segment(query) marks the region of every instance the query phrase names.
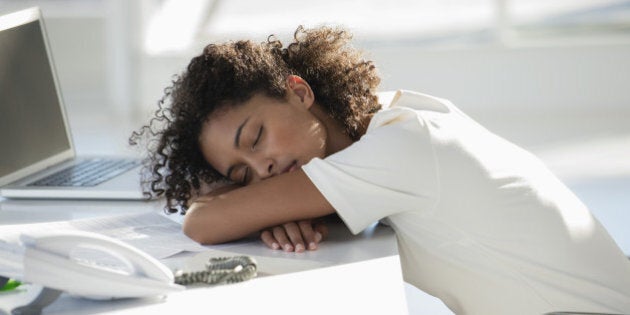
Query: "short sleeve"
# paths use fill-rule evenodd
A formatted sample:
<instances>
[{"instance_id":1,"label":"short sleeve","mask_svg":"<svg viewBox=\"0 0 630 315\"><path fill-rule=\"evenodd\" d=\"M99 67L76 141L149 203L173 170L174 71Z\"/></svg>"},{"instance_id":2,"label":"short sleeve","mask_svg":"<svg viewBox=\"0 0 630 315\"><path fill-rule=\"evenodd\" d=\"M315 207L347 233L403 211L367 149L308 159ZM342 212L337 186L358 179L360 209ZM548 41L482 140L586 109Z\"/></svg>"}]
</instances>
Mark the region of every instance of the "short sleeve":
<instances>
[{"instance_id":1,"label":"short sleeve","mask_svg":"<svg viewBox=\"0 0 630 315\"><path fill-rule=\"evenodd\" d=\"M374 222L397 213L409 211L430 211L435 205L438 194L438 177L435 159L428 128L424 120L413 110L406 108L394 108L375 115L368 131L361 139L345 149L324 159L315 158L303 166L303 170L317 188L331 204L353 233L358 233Z\"/></svg>"}]
</instances>

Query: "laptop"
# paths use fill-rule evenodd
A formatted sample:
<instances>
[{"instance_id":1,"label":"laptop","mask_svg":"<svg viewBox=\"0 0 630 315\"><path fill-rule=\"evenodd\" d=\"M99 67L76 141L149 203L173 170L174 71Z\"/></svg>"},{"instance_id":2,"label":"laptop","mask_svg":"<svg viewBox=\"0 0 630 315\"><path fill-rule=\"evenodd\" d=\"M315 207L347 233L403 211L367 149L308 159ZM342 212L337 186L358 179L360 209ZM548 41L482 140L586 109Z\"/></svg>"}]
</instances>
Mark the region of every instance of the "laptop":
<instances>
[{"instance_id":1,"label":"laptop","mask_svg":"<svg viewBox=\"0 0 630 315\"><path fill-rule=\"evenodd\" d=\"M144 199L140 182L140 163L138 159L130 158L98 157L83 158L77 157L72 139L41 12L38 8L31 8L0 17L0 196L7 198L86 199Z\"/></svg>"}]
</instances>

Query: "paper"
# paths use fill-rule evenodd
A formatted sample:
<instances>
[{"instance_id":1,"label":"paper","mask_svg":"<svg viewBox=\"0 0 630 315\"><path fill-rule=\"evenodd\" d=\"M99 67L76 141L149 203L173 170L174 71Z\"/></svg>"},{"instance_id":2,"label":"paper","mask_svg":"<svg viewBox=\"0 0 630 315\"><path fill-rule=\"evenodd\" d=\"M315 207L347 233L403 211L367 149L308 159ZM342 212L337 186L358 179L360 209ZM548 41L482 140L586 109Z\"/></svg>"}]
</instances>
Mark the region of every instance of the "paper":
<instances>
[{"instance_id":1,"label":"paper","mask_svg":"<svg viewBox=\"0 0 630 315\"><path fill-rule=\"evenodd\" d=\"M208 249L202 246L185 236L181 230L181 225L157 213L146 213L66 221L2 226L0 230L0 241L17 244L21 233L34 232L45 230L64 231L87 231L102 234L125 242L137 248L158 259L163 259L184 251L204 251Z\"/></svg>"}]
</instances>

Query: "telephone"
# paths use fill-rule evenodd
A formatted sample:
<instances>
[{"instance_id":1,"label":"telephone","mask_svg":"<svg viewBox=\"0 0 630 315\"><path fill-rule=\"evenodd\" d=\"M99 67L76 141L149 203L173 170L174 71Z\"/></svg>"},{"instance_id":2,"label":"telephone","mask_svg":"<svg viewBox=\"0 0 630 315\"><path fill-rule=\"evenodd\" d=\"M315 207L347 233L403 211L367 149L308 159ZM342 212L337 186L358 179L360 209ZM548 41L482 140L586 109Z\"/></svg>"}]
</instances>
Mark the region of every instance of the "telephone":
<instances>
[{"instance_id":1,"label":"telephone","mask_svg":"<svg viewBox=\"0 0 630 315\"><path fill-rule=\"evenodd\" d=\"M20 239L24 247L23 262L23 276L22 281L41 285L53 289L84 297L95 299L128 298L142 297L165 294L171 292L183 290L183 286L175 284L172 271L154 258L143 252L123 242L107 236L95 233L75 231L65 231L60 233L50 232L31 234L22 234Z\"/></svg>"}]
</instances>

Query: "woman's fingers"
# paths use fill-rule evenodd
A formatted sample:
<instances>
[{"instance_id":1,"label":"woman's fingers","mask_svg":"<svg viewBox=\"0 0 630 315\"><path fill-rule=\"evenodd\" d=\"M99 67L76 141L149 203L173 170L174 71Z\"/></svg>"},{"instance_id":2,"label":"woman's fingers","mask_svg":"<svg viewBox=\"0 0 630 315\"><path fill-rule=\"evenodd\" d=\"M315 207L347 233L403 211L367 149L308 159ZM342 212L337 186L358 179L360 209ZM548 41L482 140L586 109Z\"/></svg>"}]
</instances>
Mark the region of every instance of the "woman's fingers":
<instances>
[{"instance_id":1,"label":"woman's fingers","mask_svg":"<svg viewBox=\"0 0 630 315\"><path fill-rule=\"evenodd\" d=\"M325 239L327 239L326 238L328 234L328 227L323 223L318 223L314 224L314 231L316 232L317 240L318 243Z\"/></svg>"},{"instance_id":2,"label":"woman's fingers","mask_svg":"<svg viewBox=\"0 0 630 315\"><path fill-rule=\"evenodd\" d=\"M311 220L302 220L297 223L301 232L306 245L309 250L317 250L318 244L321 239L321 236L318 240L317 232L313 230L313 226Z\"/></svg>"},{"instance_id":3,"label":"woman's fingers","mask_svg":"<svg viewBox=\"0 0 630 315\"><path fill-rule=\"evenodd\" d=\"M284 228L289 239L292 244L295 251L298 252L304 252L306 248L305 249L304 240L302 234L301 227L295 222L290 222L283 225Z\"/></svg>"},{"instance_id":4,"label":"woman's fingers","mask_svg":"<svg viewBox=\"0 0 630 315\"><path fill-rule=\"evenodd\" d=\"M289 239L287 231L285 229L284 225L280 225L272 228L272 232L274 237L284 251L293 251L294 249L293 245Z\"/></svg>"},{"instance_id":5,"label":"woman's fingers","mask_svg":"<svg viewBox=\"0 0 630 315\"><path fill-rule=\"evenodd\" d=\"M297 252L303 252L306 250L317 250L319 243L328 235L328 228L322 223L314 223L310 220L304 220L296 222L291 222L261 231L260 237L264 244L270 248L275 249L281 249L288 252L294 251Z\"/></svg>"},{"instance_id":6,"label":"woman's fingers","mask_svg":"<svg viewBox=\"0 0 630 315\"><path fill-rule=\"evenodd\" d=\"M276 249L280 249L280 245L275 238L270 230L263 230L261 233L260 237L264 244L270 248L275 250Z\"/></svg>"}]
</instances>

